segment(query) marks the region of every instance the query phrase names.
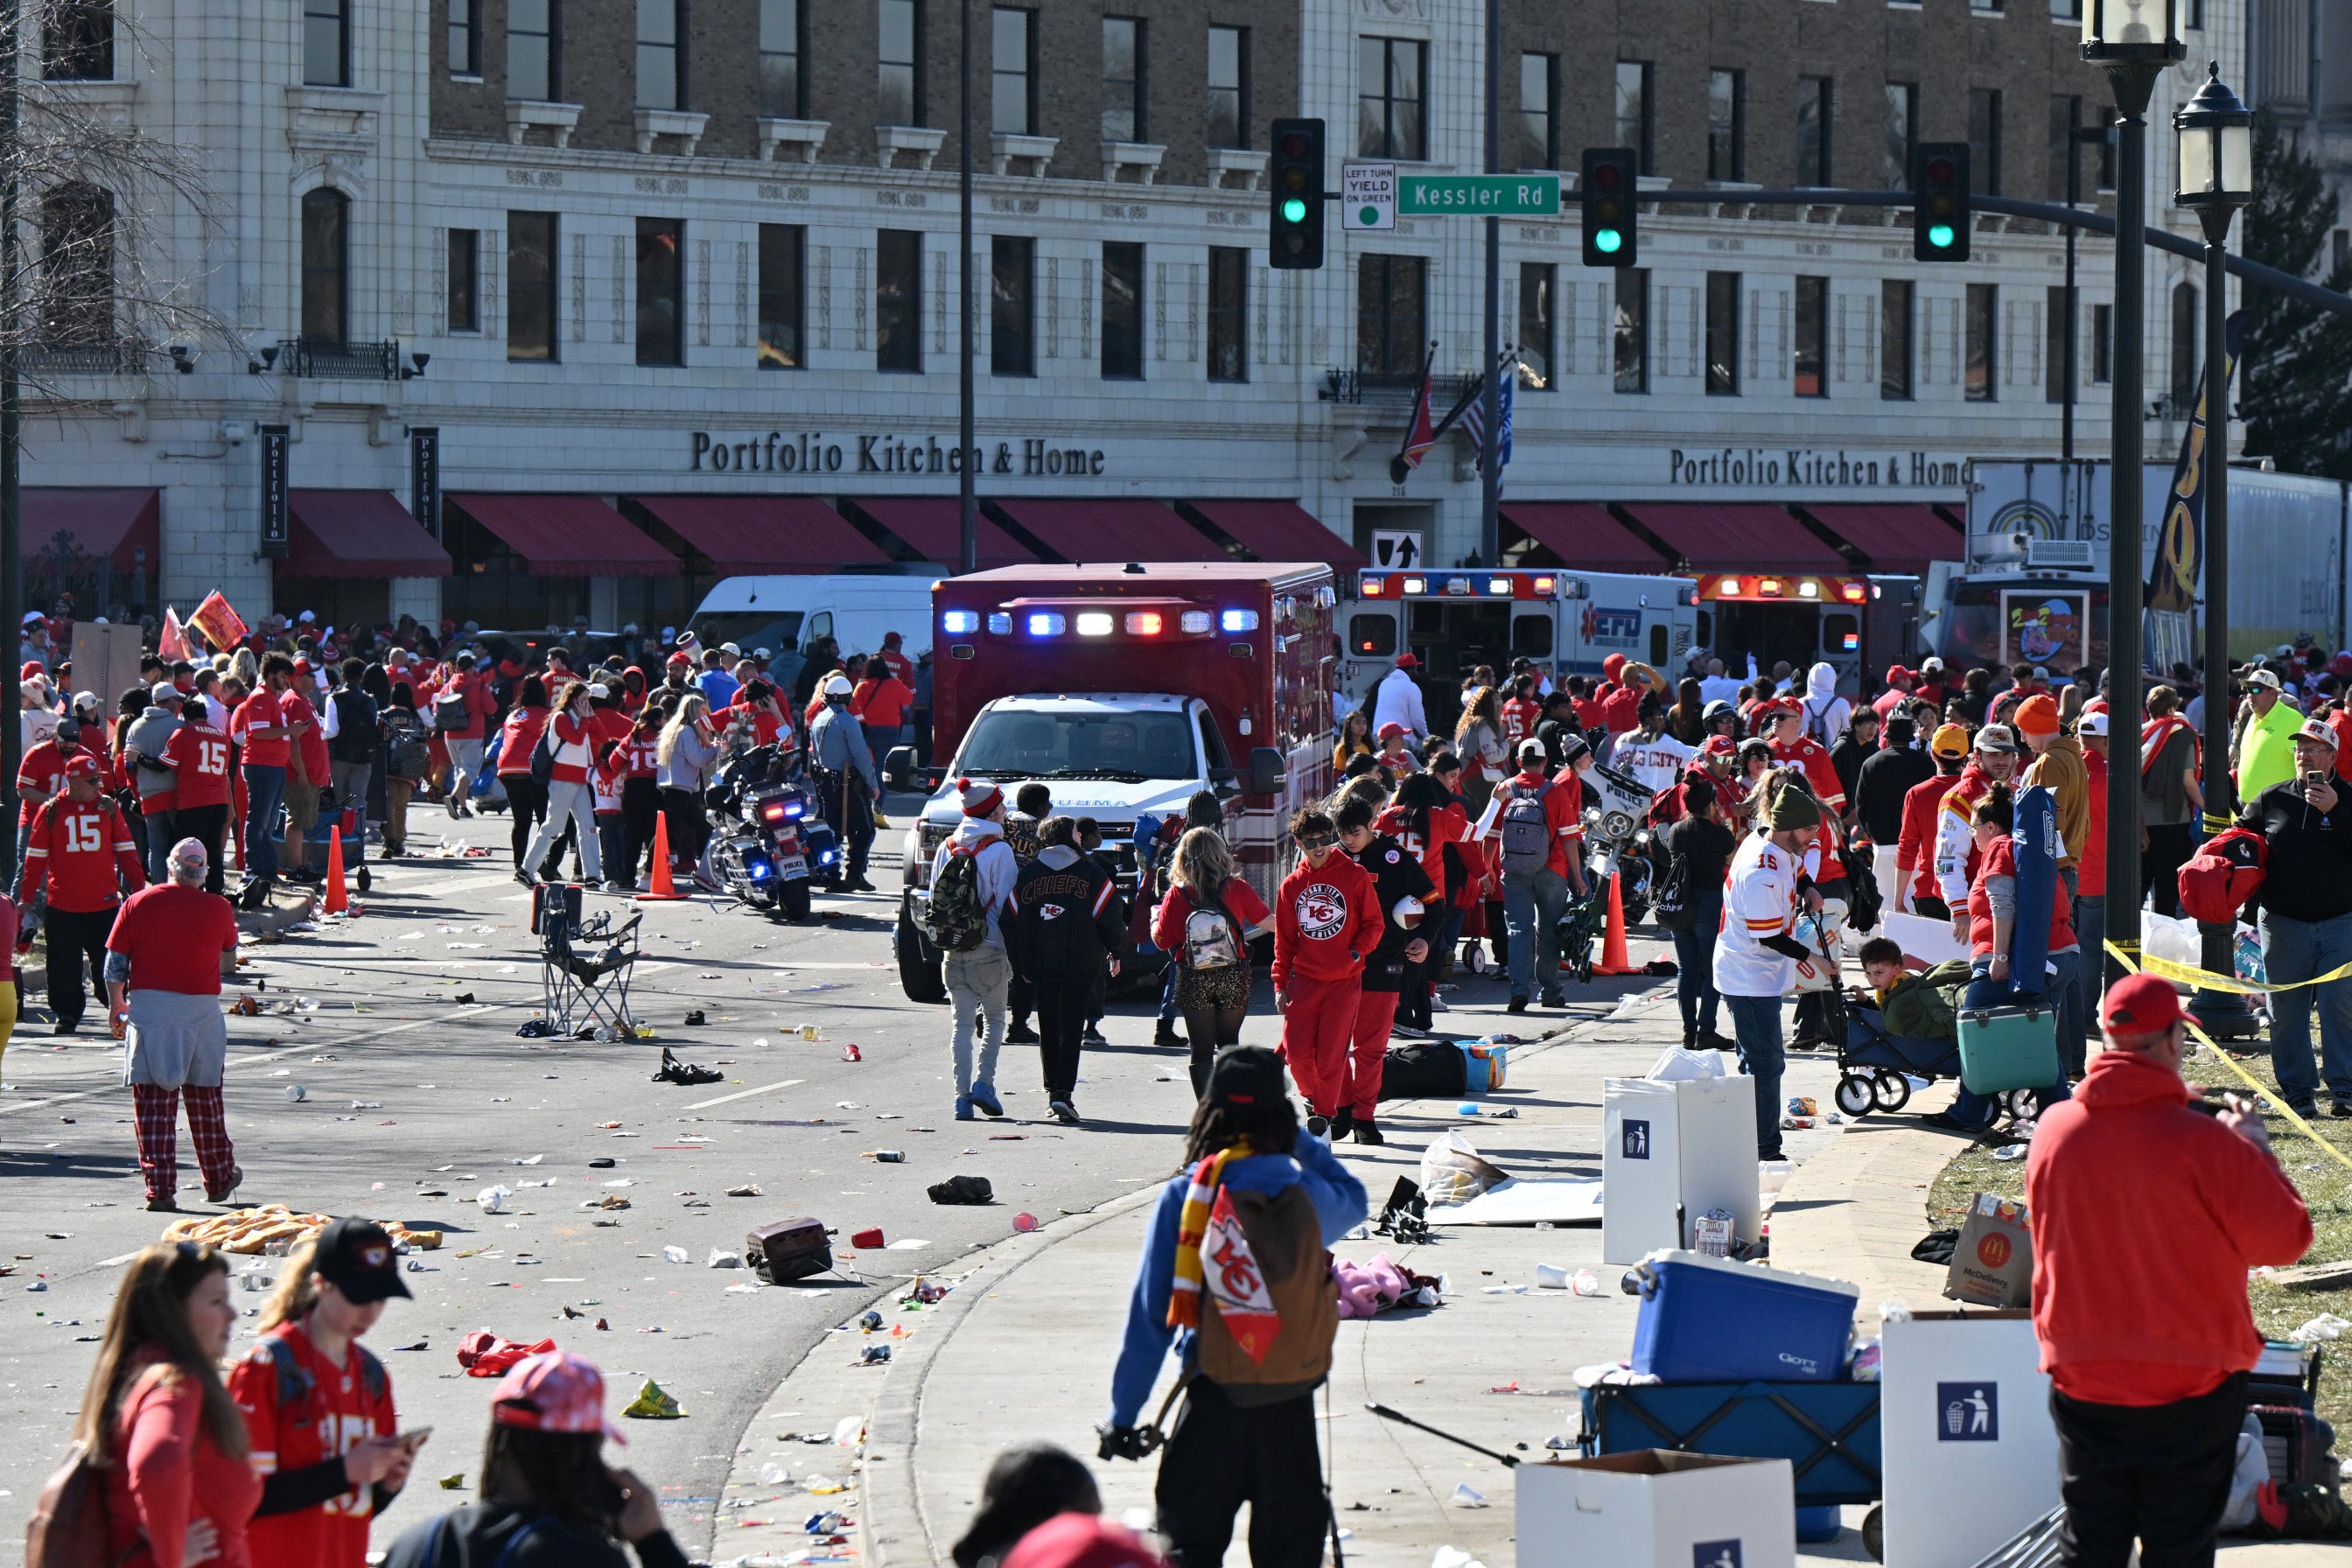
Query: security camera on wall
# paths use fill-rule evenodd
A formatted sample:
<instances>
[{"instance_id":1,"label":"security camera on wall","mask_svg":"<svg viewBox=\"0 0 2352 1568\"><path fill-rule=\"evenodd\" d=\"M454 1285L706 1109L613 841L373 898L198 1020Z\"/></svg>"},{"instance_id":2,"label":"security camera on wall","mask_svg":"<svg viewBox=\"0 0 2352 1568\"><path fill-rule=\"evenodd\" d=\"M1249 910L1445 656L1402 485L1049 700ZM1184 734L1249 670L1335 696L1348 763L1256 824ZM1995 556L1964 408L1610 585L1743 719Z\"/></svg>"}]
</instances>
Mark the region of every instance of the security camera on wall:
<instances>
[{"instance_id":1,"label":"security camera on wall","mask_svg":"<svg viewBox=\"0 0 2352 1568\"><path fill-rule=\"evenodd\" d=\"M225 441L233 446L240 444L253 435L253 425L248 421L230 419L225 419L220 422L219 429L221 437Z\"/></svg>"}]
</instances>

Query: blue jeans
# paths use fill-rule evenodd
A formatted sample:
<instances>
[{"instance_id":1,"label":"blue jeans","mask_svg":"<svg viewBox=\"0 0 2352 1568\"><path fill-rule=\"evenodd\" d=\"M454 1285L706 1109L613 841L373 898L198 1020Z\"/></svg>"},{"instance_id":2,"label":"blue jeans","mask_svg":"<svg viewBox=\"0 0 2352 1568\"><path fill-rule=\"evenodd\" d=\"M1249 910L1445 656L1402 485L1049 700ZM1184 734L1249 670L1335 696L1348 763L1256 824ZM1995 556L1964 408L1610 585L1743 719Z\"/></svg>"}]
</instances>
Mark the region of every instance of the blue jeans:
<instances>
[{"instance_id":1,"label":"blue jeans","mask_svg":"<svg viewBox=\"0 0 2352 1568\"><path fill-rule=\"evenodd\" d=\"M1160 1025L1173 1026L1181 1021L1181 1014L1176 1003L1176 989L1181 969L1172 953L1165 968L1162 994L1156 1020Z\"/></svg>"},{"instance_id":2,"label":"blue jeans","mask_svg":"<svg viewBox=\"0 0 2352 1568\"><path fill-rule=\"evenodd\" d=\"M1778 1159L1781 1152L1781 1092L1785 1063L1780 997L1724 994L1720 1000L1733 1020L1738 1056L1744 1073L1755 1080L1757 1131L1759 1159Z\"/></svg>"},{"instance_id":3,"label":"blue jeans","mask_svg":"<svg viewBox=\"0 0 2352 1568\"><path fill-rule=\"evenodd\" d=\"M2339 1103L2352 1103L2352 977L2322 984L2273 993L2271 1042L2273 1069L2285 1101L2301 1113L2313 1108L2319 1076L2323 1073L2331 1095ZM2305 980L2352 962L2352 913L2315 922L2300 921L2265 910L2261 917L2266 980L2274 984ZM2320 1071L2315 1071L2310 1035L2310 1014L2315 993L2321 1012Z\"/></svg>"},{"instance_id":4,"label":"blue jeans","mask_svg":"<svg viewBox=\"0 0 2352 1568\"><path fill-rule=\"evenodd\" d=\"M2086 1037L2102 992L2106 900L2103 895L2079 897L2075 903L2074 925L2082 947L2074 993L2076 1027L2071 1035L2061 1034L2061 1061L2071 1076L2079 1076L2086 1069Z\"/></svg>"},{"instance_id":5,"label":"blue jeans","mask_svg":"<svg viewBox=\"0 0 2352 1568\"><path fill-rule=\"evenodd\" d=\"M284 803L287 774L285 766L247 763L242 766L248 801L245 824L246 869L251 879L274 879L278 869L274 837L275 822Z\"/></svg>"},{"instance_id":6,"label":"blue jeans","mask_svg":"<svg viewBox=\"0 0 2352 1568\"><path fill-rule=\"evenodd\" d=\"M1564 876L1547 868L1528 874L1507 873L1504 879L1506 921L1510 938L1507 964L1513 999L1526 999L1529 994L1531 969L1535 972L1540 994L1548 999L1560 994L1559 923L1565 908L1569 885Z\"/></svg>"},{"instance_id":7,"label":"blue jeans","mask_svg":"<svg viewBox=\"0 0 2352 1568\"><path fill-rule=\"evenodd\" d=\"M1718 996L1712 976L1712 963L1718 934L1722 905L1719 894L1701 900L1694 906L1694 920L1688 929L1673 933L1678 967L1677 995L1684 1032L1716 1033Z\"/></svg>"},{"instance_id":8,"label":"blue jeans","mask_svg":"<svg viewBox=\"0 0 2352 1568\"><path fill-rule=\"evenodd\" d=\"M2042 993L2017 991L2009 981L1993 981L1989 974L1990 955L1980 955L1971 960L1971 979L1963 995L1962 1007L1970 1009L2022 1004L2042 998ZM1995 1114L1992 1096L1976 1094L1963 1087L1948 1112L1954 1119L1974 1129L1990 1126ZM2062 992L2075 984L2080 953L2051 954L2050 962L2056 971L2051 988ZM2057 1083L2036 1089L2037 1113L2072 1097L2063 1062Z\"/></svg>"}]
</instances>

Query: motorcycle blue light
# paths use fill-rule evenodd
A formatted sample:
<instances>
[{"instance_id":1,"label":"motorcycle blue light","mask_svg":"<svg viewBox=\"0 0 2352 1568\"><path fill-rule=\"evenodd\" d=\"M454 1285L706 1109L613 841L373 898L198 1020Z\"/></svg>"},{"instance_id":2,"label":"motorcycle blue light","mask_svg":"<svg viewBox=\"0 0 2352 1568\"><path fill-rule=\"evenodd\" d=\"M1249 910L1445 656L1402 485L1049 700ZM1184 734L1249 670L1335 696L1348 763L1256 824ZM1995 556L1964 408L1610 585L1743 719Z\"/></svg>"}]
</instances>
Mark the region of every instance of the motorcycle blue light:
<instances>
[{"instance_id":1,"label":"motorcycle blue light","mask_svg":"<svg viewBox=\"0 0 2352 1568\"><path fill-rule=\"evenodd\" d=\"M766 879L772 873L772 868L765 863L756 862L747 865L747 875L754 881Z\"/></svg>"},{"instance_id":2,"label":"motorcycle blue light","mask_svg":"<svg viewBox=\"0 0 2352 1568\"><path fill-rule=\"evenodd\" d=\"M828 864L833 862L836 858L835 851L829 849L821 852L818 858L820 862Z\"/></svg>"},{"instance_id":3,"label":"motorcycle blue light","mask_svg":"<svg viewBox=\"0 0 2352 1568\"><path fill-rule=\"evenodd\" d=\"M795 801L786 805L783 810L783 816L789 818L798 817L803 815L805 807L803 803Z\"/></svg>"}]
</instances>

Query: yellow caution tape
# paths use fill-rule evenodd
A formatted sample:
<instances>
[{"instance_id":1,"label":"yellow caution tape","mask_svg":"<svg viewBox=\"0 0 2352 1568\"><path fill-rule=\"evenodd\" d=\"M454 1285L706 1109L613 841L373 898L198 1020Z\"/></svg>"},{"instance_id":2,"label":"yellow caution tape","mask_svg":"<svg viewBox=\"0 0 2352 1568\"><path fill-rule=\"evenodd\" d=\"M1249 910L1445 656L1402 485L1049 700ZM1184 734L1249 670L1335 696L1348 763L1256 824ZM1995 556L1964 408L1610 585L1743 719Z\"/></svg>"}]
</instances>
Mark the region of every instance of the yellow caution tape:
<instances>
[{"instance_id":1,"label":"yellow caution tape","mask_svg":"<svg viewBox=\"0 0 2352 1568\"><path fill-rule=\"evenodd\" d=\"M2275 994L2324 984L2352 975L2351 963L2309 979L2289 983L2256 982L2151 955L2142 955L2139 966L2166 979L2200 988L2245 994Z\"/></svg>"},{"instance_id":2,"label":"yellow caution tape","mask_svg":"<svg viewBox=\"0 0 2352 1568\"><path fill-rule=\"evenodd\" d=\"M2189 1032L2261 1099L2317 1147L2348 1170L2352 1170L2352 1159L2316 1133L2304 1119L2252 1076L2229 1054L2222 1050L2192 1018L2187 1021ZM2128 970L2138 973L2142 966L2116 942L2105 942L2106 951ZM2166 970L2185 970L2187 966L2168 964L2167 961L2149 959L2146 968L2166 978L2178 978ZM2187 970L2192 984L2200 977L2208 984L2221 979L2201 970Z\"/></svg>"}]
</instances>

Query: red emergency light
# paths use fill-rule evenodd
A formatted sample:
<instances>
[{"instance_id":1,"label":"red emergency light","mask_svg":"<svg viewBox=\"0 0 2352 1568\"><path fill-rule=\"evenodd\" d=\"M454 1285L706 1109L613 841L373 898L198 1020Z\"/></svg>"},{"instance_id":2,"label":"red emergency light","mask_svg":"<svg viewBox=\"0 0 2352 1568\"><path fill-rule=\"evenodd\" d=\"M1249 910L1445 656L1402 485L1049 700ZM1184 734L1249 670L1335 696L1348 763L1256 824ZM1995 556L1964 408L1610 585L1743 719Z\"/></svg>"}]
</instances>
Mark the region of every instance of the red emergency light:
<instances>
[{"instance_id":1,"label":"red emergency light","mask_svg":"<svg viewBox=\"0 0 2352 1568\"><path fill-rule=\"evenodd\" d=\"M1870 588L1864 578L1804 574L1708 574L1698 576L1693 598L1697 602L1790 603L1826 605L1867 603Z\"/></svg>"}]
</instances>

